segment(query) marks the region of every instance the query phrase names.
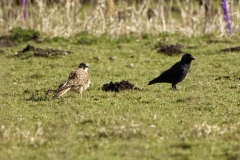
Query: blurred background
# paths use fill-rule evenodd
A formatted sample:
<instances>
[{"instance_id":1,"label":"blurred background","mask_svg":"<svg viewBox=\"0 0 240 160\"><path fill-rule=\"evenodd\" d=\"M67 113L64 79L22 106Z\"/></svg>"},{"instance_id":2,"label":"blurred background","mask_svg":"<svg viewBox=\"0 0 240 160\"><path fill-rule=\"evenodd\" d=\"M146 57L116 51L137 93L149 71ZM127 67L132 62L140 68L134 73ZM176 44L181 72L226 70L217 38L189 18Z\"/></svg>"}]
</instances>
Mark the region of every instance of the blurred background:
<instances>
[{"instance_id":1,"label":"blurred background","mask_svg":"<svg viewBox=\"0 0 240 160\"><path fill-rule=\"evenodd\" d=\"M180 33L184 35L189 36L208 34L216 34L220 36L227 35L226 24L220 0L136 0L27 0L26 11L26 15L25 19L23 15L24 10L23 0L9 0L0 2L0 34L5 35L14 28L19 27L26 29L33 29L39 31L48 37L61 36L68 37L83 31L86 31L94 35L100 35L104 34L115 37L125 34L155 34L161 32ZM232 36L240 33L239 23L240 19L240 0L227 0L227 6L232 29Z\"/></svg>"}]
</instances>

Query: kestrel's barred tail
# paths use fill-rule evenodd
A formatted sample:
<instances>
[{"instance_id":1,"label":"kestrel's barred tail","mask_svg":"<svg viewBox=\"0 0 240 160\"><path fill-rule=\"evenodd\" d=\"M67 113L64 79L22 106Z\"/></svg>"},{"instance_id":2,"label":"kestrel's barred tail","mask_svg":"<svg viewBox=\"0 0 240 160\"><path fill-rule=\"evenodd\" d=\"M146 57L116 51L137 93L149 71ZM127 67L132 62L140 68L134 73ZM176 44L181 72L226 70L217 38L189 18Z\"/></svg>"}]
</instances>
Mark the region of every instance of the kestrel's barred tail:
<instances>
[{"instance_id":1,"label":"kestrel's barred tail","mask_svg":"<svg viewBox=\"0 0 240 160\"><path fill-rule=\"evenodd\" d=\"M72 71L69 75L68 79L64 84L59 86L53 98L58 98L70 90L72 90L76 92L81 94L82 97L82 91L87 89L89 87L90 83L90 79L87 71L88 71L89 66L88 63L81 63L78 67L78 69L74 71Z\"/></svg>"},{"instance_id":2,"label":"kestrel's barred tail","mask_svg":"<svg viewBox=\"0 0 240 160\"><path fill-rule=\"evenodd\" d=\"M68 87L70 88L66 88L61 90L57 90L57 91L53 98L58 98L70 90L72 88Z\"/></svg>"}]
</instances>

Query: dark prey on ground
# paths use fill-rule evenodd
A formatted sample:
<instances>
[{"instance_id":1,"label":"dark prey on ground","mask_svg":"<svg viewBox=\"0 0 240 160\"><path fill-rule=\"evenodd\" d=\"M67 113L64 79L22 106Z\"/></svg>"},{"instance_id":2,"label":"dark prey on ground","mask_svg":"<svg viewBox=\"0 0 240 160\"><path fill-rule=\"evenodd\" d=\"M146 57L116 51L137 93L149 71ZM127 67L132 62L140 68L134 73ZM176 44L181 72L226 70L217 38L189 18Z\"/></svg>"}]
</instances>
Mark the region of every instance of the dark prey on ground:
<instances>
[{"instance_id":1,"label":"dark prey on ground","mask_svg":"<svg viewBox=\"0 0 240 160\"><path fill-rule=\"evenodd\" d=\"M154 79L149 82L148 85L151 85L157 83L171 83L172 85L173 90L177 91L176 84L182 81L186 76L190 67L191 61L194 60L193 56L191 54L187 53L183 55L180 61L175 64L169 69L163 72L161 75Z\"/></svg>"}]
</instances>

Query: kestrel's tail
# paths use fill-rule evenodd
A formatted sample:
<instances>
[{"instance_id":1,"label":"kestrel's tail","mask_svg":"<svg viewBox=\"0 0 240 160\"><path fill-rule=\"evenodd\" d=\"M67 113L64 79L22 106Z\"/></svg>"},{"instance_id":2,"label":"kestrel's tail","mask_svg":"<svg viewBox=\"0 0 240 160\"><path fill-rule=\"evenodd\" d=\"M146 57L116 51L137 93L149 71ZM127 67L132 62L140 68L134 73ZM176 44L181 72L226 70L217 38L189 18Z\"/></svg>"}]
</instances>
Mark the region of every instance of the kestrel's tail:
<instances>
[{"instance_id":1,"label":"kestrel's tail","mask_svg":"<svg viewBox=\"0 0 240 160\"><path fill-rule=\"evenodd\" d=\"M67 92L72 88L70 87L66 88L64 87L62 88L60 88L58 89L53 97L54 98L58 98Z\"/></svg>"}]
</instances>

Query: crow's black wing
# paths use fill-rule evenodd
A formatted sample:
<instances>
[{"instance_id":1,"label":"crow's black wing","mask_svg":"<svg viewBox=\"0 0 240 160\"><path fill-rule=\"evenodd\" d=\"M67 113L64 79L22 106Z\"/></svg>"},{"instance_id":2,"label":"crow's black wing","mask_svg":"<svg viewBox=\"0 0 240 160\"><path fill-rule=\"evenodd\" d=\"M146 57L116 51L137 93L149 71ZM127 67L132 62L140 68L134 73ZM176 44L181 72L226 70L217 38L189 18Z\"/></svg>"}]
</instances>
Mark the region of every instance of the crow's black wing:
<instances>
[{"instance_id":1,"label":"crow's black wing","mask_svg":"<svg viewBox=\"0 0 240 160\"><path fill-rule=\"evenodd\" d=\"M182 66L184 65L180 62L178 62L175 64L169 69L165 71L158 77L149 82L149 85L156 83L164 82L171 83L177 79L181 77L184 70Z\"/></svg>"}]
</instances>

